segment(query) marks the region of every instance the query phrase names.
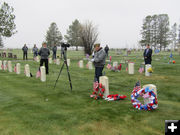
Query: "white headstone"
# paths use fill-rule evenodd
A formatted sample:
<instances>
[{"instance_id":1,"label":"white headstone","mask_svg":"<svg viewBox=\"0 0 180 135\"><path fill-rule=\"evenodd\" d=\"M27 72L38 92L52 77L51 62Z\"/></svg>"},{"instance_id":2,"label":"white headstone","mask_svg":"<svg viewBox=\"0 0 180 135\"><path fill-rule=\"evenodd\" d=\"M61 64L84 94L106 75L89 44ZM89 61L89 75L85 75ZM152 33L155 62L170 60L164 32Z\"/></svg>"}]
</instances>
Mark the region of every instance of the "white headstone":
<instances>
[{"instance_id":1,"label":"white headstone","mask_svg":"<svg viewBox=\"0 0 180 135\"><path fill-rule=\"evenodd\" d=\"M5 59L3 62L3 66L4 70L7 70L7 61Z\"/></svg>"},{"instance_id":2,"label":"white headstone","mask_svg":"<svg viewBox=\"0 0 180 135\"><path fill-rule=\"evenodd\" d=\"M0 70L2 70L2 67L3 63L0 59Z\"/></svg>"},{"instance_id":3,"label":"white headstone","mask_svg":"<svg viewBox=\"0 0 180 135\"><path fill-rule=\"evenodd\" d=\"M26 77L30 77L30 68L28 64L26 64L25 67L25 73Z\"/></svg>"},{"instance_id":4,"label":"white headstone","mask_svg":"<svg viewBox=\"0 0 180 135\"><path fill-rule=\"evenodd\" d=\"M151 76L151 73L149 72L148 71L149 68L153 68L152 67L150 64L146 64L145 67L145 76Z\"/></svg>"},{"instance_id":5,"label":"white headstone","mask_svg":"<svg viewBox=\"0 0 180 135\"><path fill-rule=\"evenodd\" d=\"M36 61L39 62L40 62L40 60L38 56L36 56Z\"/></svg>"},{"instance_id":6,"label":"white headstone","mask_svg":"<svg viewBox=\"0 0 180 135\"><path fill-rule=\"evenodd\" d=\"M118 67L118 62L116 61L114 62L113 63L113 67Z\"/></svg>"},{"instance_id":7,"label":"white headstone","mask_svg":"<svg viewBox=\"0 0 180 135\"><path fill-rule=\"evenodd\" d=\"M134 64L135 63L131 62L129 63L128 64L128 73L130 74L134 74Z\"/></svg>"},{"instance_id":8,"label":"white headstone","mask_svg":"<svg viewBox=\"0 0 180 135\"><path fill-rule=\"evenodd\" d=\"M46 67L42 66L40 68L41 73L41 77L40 77L42 82L45 82L46 80L46 73L45 68Z\"/></svg>"},{"instance_id":9,"label":"white headstone","mask_svg":"<svg viewBox=\"0 0 180 135\"><path fill-rule=\"evenodd\" d=\"M157 98L157 89L155 85L153 84L146 84L148 85L144 85L143 88L149 87L150 90L153 90L156 95ZM145 104L149 103L149 99L147 98L144 99L144 104Z\"/></svg>"},{"instance_id":10,"label":"white headstone","mask_svg":"<svg viewBox=\"0 0 180 135\"><path fill-rule=\"evenodd\" d=\"M49 58L49 63L52 64L52 58Z\"/></svg>"},{"instance_id":11,"label":"white headstone","mask_svg":"<svg viewBox=\"0 0 180 135\"><path fill-rule=\"evenodd\" d=\"M79 66L80 68L84 68L83 60L80 60L79 62Z\"/></svg>"},{"instance_id":12,"label":"white headstone","mask_svg":"<svg viewBox=\"0 0 180 135\"><path fill-rule=\"evenodd\" d=\"M21 70L21 66L20 63L17 63L16 66L16 74L20 74Z\"/></svg>"},{"instance_id":13,"label":"white headstone","mask_svg":"<svg viewBox=\"0 0 180 135\"><path fill-rule=\"evenodd\" d=\"M11 72L12 72L12 65L11 61L8 61L8 71Z\"/></svg>"},{"instance_id":14,"label":"white headstone","mask_svg":"<svg viewBox=\"0 0 180 135\"><path fill-rule=\"evenodd\" d=\"M70 59L67 59L67 65L70 66Z\"/></svg>"},{"instance_id":15,"label":"white headstone","mask_svg":"<svg viewBox=\"0 0 180 135\"><path fill-rule=\"evenodd\" d=\"M60 65L60 59L56 59L56 64L59 65Z\"/></svg>"},{"instance_id":16,"label":"white headstone","mask_svg":"<svg viewBox=\"0 0 180 135\"><path fill-rule=\"evenodd\" d=\"M105 87L104 98L106 98L109 94L109 84L108 77L106 76L101 76L100 79L100 83Z\"/></svg>"},{"instance_id":17,"label":"white headstone","mask_svg":"<svg viewBox=\"0 0 180 135\"><path fill-rule=\"evenodd\" d=\"M88 64L88 69L91 69L89 70L93 69L93 66L91 61L89 61Z\"/></svg>"}]
</instances>

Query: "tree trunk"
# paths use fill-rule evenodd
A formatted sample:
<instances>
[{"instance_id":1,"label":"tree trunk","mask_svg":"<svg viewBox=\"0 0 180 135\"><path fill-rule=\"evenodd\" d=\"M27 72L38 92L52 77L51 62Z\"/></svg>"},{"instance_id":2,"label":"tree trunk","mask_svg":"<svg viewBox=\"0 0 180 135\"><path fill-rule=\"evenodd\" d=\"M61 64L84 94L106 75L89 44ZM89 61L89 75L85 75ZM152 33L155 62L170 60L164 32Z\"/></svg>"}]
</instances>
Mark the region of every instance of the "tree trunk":
<instances>
[{"instance_id":1,"label":"tree trunk","mask_svg":"<svg viewBox=\"0 0 180 135\"><path fill-rule=\"evenodd\" d=\"M78 51L78 46L76 46L76 51Z\"/></svg>"}]
</instances>

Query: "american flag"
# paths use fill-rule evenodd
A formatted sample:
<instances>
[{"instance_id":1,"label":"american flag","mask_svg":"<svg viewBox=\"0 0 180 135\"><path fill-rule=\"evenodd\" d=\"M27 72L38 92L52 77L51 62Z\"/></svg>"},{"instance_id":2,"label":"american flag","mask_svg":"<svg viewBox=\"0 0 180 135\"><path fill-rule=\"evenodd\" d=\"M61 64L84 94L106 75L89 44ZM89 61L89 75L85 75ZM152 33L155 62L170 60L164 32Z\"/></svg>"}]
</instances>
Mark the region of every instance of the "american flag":
<instances>
[{"instance_id":1,"label":"american flag","mask_svg":"<svg viewBox=\"0 0 180 135\"><path fill-rule=\"evenodd\" d=\"M38 70L36 74L36 78L39 78L41 76L41 72Z\"/></svg>"},{"instance_id":2,"label":"american flag","mask_svg":"<svg viewBox=\"0 0 180 135\"><path fill-rule=\"evenodd\" d=\"M18 71L16 70L16 66L14 66L14 72Z\"/></svg>"},{"instance_id":3,"label":"american flag","mask_svg":"<svg viewBox=\"0 0 180 135\"><path fill-rule=\"evenodd\" d=\"M142 67L139 68L139 73L140 73L144 72L144 68Z\"/></svg>"},{"instance_id":4,"label":"american flag","mask_svg":"<svg viewBox=\"0 0 180 135\"><path fill-rule=\"evenodd\" d=\"M138 81L135 85L133 91L133 93L135 93L139 90L141 89L140 81Z\"/></svg>"}]
</instances>

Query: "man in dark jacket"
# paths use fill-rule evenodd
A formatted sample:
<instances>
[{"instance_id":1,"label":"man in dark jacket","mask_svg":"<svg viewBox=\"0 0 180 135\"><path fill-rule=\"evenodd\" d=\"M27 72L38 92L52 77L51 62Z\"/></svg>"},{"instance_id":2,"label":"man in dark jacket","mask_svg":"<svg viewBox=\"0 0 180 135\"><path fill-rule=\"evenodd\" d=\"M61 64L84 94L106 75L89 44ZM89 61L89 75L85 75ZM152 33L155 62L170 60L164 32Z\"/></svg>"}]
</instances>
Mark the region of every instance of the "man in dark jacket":
<instances>
[{"instance_id":1,"label":"man in dark jacket","mask_svg":"<svg viewBox=\"0 0 180 135\"><path fill-rule=\"evenodd\" d=\"M95 51L94 52L94 59L92 59L92 62L94 62L95 70L95 82L98 81L99 83L99 77L102 76L102 72L105 64L106 54L102 47L100 47L100 44L95 44L94 47Z\"/></svg>"},{"instance_id":2,"label":"man in dark jacket","mask_svg":"<svg viewBox=\"0 0 180 135\"><path fill-rule=\"evenodd\" d=\"M144 55L143 53L144 57L145 65L147 64L151 64L152 58L152 49L150 49L150 45L148 44L147 43L146 48L144 51Z\"/></svg>"},{"instance_id":3,"label":"man in dark jacket","mask_svg":"<svg viewBox=\"0 0 180 135\"><path fill-rule=\"evenodd\" d=\"M41 66L43 66L43 62L44 64L45 62L46 74L49 74L48 67L48 57L50 54L50 52L48 48L47 49L47 45L48 44L44 43L41 45L43 46L40 50L38 54L41 56L40 65Z\"/></svg>"},{"instance_id":4,"label":"man in dark jacket","mask_svg":"<svg viewBox=\"0 0 180 135\"><path fill-rule=\"evenodd\" d=\"M23 51L23 60L25 60L25 57L27 61L27 56L28 48L25 43L22 49Z\"/></svg>"},{"instance_id":5,"label":"man in dark jacket","mask_svg":"<svg viewBox=\"0 0 180 135\"><path fill-rule=\"evenodd\" d=\"M53 60L56 59L57 46L55 44L52 49L53 53Z\"/></svg>"},{"instance_id":6,"label":"man in dark jacket","mask_svg":"<svg viewBox=\"0 0 180 135\"><path fill-rule=\"evenodd\" d=\"M106 53L106 54L108 58L108 54L109 48L107 44L106 47L104 49Z\"/></svg>"}]
</instances>

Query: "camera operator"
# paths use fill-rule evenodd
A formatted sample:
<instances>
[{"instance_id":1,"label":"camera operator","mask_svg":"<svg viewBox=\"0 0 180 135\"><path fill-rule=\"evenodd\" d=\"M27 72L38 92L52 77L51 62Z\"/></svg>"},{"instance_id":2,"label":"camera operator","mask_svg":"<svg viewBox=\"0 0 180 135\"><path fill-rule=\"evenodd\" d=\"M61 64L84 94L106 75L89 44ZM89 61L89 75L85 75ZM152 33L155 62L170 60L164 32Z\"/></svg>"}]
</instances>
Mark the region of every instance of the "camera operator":
<instances>
[{"instance_id":1,"label":"camera operator","mask_svg":"<svg viewBox=\"0 0 180 135\"><path fill-rule=\"evenodd\" d=\"M102 76L102 72L104 68L106 56L106 54L103 48L99 46L101 45L100 44L95 44L94 47L94 58L90 61L94 62L95 70L95 81L94 79L95 83L97 80L99 83L99 77Z\"/></svg>"},{"instance_id":2,"label":"camera operator","mask_svg":"<svg viewBox=\"0 0 180 135\"><path fill-rule=\"evenodd\" d=\"M50 54L50 52L48 48L47 49L47 44L45 43L43 43L41 48L38 54L41 56L40 65L41 66L43 66L43 62L44 64L45 62L46 74L49 74L48 67L48 57Z\"/></svg>"}]
</instances>

